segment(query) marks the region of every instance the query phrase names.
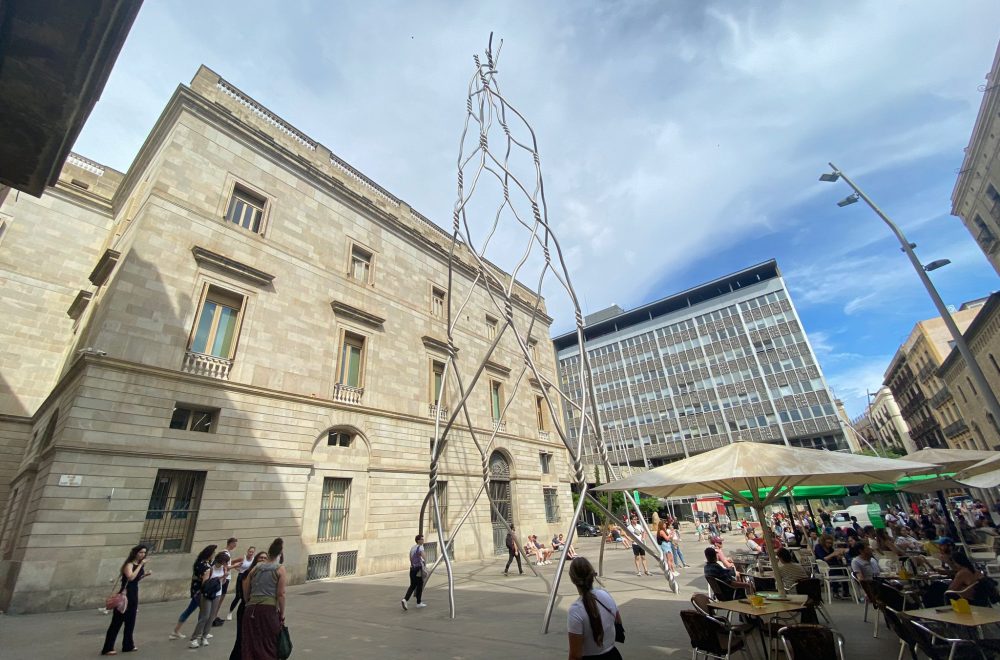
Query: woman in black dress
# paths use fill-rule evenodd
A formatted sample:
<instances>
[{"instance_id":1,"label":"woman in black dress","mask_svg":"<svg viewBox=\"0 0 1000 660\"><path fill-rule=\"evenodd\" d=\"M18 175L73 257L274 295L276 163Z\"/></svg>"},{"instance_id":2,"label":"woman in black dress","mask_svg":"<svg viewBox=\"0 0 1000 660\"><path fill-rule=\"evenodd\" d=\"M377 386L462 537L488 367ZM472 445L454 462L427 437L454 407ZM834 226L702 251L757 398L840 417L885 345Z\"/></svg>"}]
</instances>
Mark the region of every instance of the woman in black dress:
<instances>
[{"instance_id":1,"label":"woman in black dress","mask_svg":"<svg viewBox=\"0 0 1000 660\"><path fill-rule=\"evenodd\" d=\"M112 617L101 653L105 655L116 655L114 648L118 634L124 623L123 652L132 652L137 650L133 637L139 601L139 581L153 573L145 568L147 551L147 547L143 545L137 545L131 549L128 557L120 569L120 586L119 593L123 591L127 598L127 605L123 614L116 609L112 611Z\"/></svg>"}]
</instances>

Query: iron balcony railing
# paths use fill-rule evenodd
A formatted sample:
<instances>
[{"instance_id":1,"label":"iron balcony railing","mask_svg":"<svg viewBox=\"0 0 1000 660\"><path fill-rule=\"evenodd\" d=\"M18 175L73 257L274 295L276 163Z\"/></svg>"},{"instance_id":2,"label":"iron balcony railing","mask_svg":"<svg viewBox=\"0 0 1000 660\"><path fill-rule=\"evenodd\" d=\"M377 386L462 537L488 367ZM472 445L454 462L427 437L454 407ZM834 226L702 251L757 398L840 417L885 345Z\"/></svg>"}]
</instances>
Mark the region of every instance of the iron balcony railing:
<instances>
[{"instance_id":1,"label":"iron balcony railing","mask_svg":"<svg viewBox=\"0 0 1000 660\"><path fill-rule=\"evenodd\" d=\"M952 398L951 392L947 386L943 386L936 394L931 397L930 402L931 406L935 408L940 408L945 403Z\"/></svg>"},{"instance_id":2,"label":"iron balcony railing","mask_svg":"<svg viewBox=\"0 0 1000 660\"><path fill-rule=\"evenodd\" d=\"M960 419L944 427L943 432L947 438L952 438L968 430L968 426L964 421Z\"/></svg>"}]
</instances>

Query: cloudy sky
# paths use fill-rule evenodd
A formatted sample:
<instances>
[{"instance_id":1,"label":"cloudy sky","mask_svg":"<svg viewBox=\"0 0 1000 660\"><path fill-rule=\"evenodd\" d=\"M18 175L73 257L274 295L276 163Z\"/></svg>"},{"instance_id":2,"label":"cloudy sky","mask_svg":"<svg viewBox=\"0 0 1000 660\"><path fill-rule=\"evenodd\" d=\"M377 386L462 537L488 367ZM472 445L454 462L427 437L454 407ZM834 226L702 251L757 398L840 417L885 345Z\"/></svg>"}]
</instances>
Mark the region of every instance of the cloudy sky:
<instances>
[{"instance_id":1,"label":"cloudy sky","mask_svg":"<svg viewBox=\"0 0 1000 660\"><path fill-rule=\"evenodd\" d=\"M953 263L932 275L947 302L956 305L998 289L996 275L950 208L950 196L1000 36L1000 4L994 0L923 2L870 1L745 3L664 1L519 3L379 2L366 3L146 0L98 105L74 148L83 155L125 171L178 83L188 83L202 62L439 224L448 224L455 201L456 161L473 54L484 50L491 31L504 42L498 74L506 96L531 121L539 140L550 220L562 243L586 313L614 303L629 308L772 257L777 258L829 381L854 415L863 410L866 388L876 390L889 360L916 320L936 315L914 272L883 224L861 203L840 210L834 203L850 192L845 185L816 182L830 160L850 174L906 231L924 261L947 257ZM546 291L557 333L569 329L573 316L553 288Z\"/></svg>"}]
</instances>

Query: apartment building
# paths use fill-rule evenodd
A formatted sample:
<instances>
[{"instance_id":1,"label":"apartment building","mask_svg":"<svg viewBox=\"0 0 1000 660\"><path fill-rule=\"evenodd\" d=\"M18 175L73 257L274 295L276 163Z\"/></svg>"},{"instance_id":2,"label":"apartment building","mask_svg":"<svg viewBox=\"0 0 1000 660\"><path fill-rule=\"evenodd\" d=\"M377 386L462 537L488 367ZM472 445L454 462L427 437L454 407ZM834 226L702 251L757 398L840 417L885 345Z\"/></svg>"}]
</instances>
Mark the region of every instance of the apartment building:
<instances>
[{"instance_id":1,"label":"apartment building","mask_svg":"<svg viewBox=\"0 0 1000 660\"><path fill-rule=\"evenodd\" d=\"M618 308L587 324L585 338L605 440L614 460L623 464L655 466L738 441L767 442L832 450L849 450L836 407L775 260L770 260L628 311ZM583 401L583 384L576 376L581 352L574 332L554 338L563 391L577 402ZM566 421L570 433L580 433L580 418L567 406Z\"/></svg>"},{"instance_id":2,"label":"apartment building","mask_svg":"<svg viewBox=\"0 0 1000 660\"><path fill-rule=\"evenodd\" d=\"M40 199L11 193L1 206L0 279L4 284L0 333L0 610L22 612L88 607L100 603L131 545L149 544L158 578L143 584L145 601L186 596L192 552L232 536L261 548L277 535L285 538L286 565L293 581L404 569L427 485L435 421L446 418L455 402L453 380L438 397L449 351L446 332L449 235L323 146L203 66L189 85L179 86L125 174L74 154ZM506 333L469 398L473 430L482 441L496 435L488 459L496 505L523 529L544 536L561 530L572 510L564 446L549 438L550 423L537 382L513 382L523 360L513 337ZM452 292L455 300L469 300L455 326L461 376L467 385L506 317L474 279L480 271L469 253L459 247ZM445 528L452 528L481 486L483 465L468 428L452 434L441 464L439 487ZM460 561L503 553L503 528L484 497L454 542L453 556ZM517 287L510 313L521 329L534 317L536 362L543 376L555 383L556 368L545 307L527 288ZM493 282L510 277L492 268ZM427 551L438 552L433 534Z\"/></svg>"},{"instance_id":3,"label":"apartment building","mask_svg":"<svg viewBox=\"0 0 1000 660\"><path fill-rule=\"evenodd\" d=\"M982 394L975 386L964 361L956 349L952 348L935 375L945 383L949 391L954 393L953 398L963 421L971 431L961 444L955 442L955 448L965 449L996 450L1000 445L1000 427L988 409ZM987 300L975 318L962 333L967 345L994 393L1000 392L1000 294L994 293Z\"/></svg>"},{"instance_id":4,"label":"apartment building","mask_svg":"<svg viewBox=\"0 0 1000 660\"><path fill-rule=\"evenodd\" d=\"M951 349L951 336L940 316L917 322L906 340L897 351L885 373L883 384L890 389L916 449L963 447L972 442L971 432L956 403L952 391L936 373ZM985 300L965 302L952 316L960 331L964 331L974 320Z\"/></svg>"},{"instance_id":5,"label":"apartment building","mask_svg":"<svg viewBox=\"0 0 1000 660\"><path fill-rule=\"evenodd\" d=\"M952 214L960 218L994 269L1000 274L1000 192L1000 43L990 70L981 89L983 95L980 108L952 194Z\"/></svg>"}]
</instances>

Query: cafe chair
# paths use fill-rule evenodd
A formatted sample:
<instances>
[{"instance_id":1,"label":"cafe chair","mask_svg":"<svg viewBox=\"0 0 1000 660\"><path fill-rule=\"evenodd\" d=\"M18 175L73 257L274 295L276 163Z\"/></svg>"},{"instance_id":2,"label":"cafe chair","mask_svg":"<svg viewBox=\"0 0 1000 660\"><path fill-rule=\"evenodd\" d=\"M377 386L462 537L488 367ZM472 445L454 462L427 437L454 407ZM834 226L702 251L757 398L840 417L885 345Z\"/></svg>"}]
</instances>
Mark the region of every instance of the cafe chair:
<instances>
[{"instance_id":1,"label":"cafe chair","mask_svg":"<svg viewBox=\"0 0 1000 660\"><path fill-rule=\"evenodd\" d=\"M746 598L746 589L741 587L738 588L725 581L712 577L706 577L710 590L716 600L725 601L735 600L741 598Z\"/></svg>"},{"instance_id":2,"label":"cafe chair","mask_svg":"<svg viewBox=\"0 0 1000 660\"><path fill-rule=\"evenodd\" d=\"M964 598L973 606L987 607L991 606L989 599L988 586L982 578L960 591L945 590L944 597L945 603L949 603L960 598Z\"/></svg>"},{"instance_id":3,"label":"cafe chair","mask_svg":"<svg viewBox=\"0 0 1000 660\"><path fill-rule=\"evenodd\" d=\"M870 605L873 612L874 624L873 638L878 638L879 618L879 605L877 587L874 582L859 580L853 572L850 575L855 591L859 591L864 594L864 609L863 620L867 623L868 611Z\"/></svg>"},{"instance_id":4,"label":"cafe chair","mask_svg":"<svg viewBox=\"0 0 1000 660\"><path fill-rule=\"evenodd\" d=\"M840 633L818 624L799 624L781 628L778 633L788 660L844 660L843 646L844 638Z\"/></svg>"},{"instance_id":5,"label":"cafe chair","mask_svg":"<svg viewBox=\"0 0 1000 660\"><path fill-rule=\"evenodd\" d=\"M810 622L805 620L808 612L817 612L825 619L827 623L831 623L830 617L823 604L822 591L823 586L822 581L817 577L800 580L795 585L796 594L808 596L806 603L810 609L803 611L802 623ZM818 618L813 614L814 622L818 624Z\"/></svg>"},{"instance_id":6,"label":"cafe chair","mask_svg":"<svg viewBox=\"0 0 1000 660\"><path fill-rule=\"evenodd\" d=\"M901 615L899 620L910 632L914 638L918 649L931 660L988 660L985 652L971 639L948 638L932 630L920 622L905 615Z\"/></svg>"},{"instance_id":7,"label":"cafe chair","mask_svg":"<svg viewBox=\"0 0 1000 660\"><path fill-rule=\"evenodd\" d=\"M847 568L839 566L833 569L825 560L817 559L815 561L821 579L824 585L827 596L827 601L832 603L832 585L835 583L846 583L848 586L856 603L858 599Z\"/></svg>"},{"instance_id":8,"label":"cafe chair","mask_svg":"<svg viewBox=\"0 0 1000 660\"><path fill-rule=\"evenodd\" d=\"M897 635L900 641L900 649L896 660L903 660L904 651L909 650L910 660L918 660L917 655L917 641L915 636L910 629L903 624L898 611L887 605L882 606L882 614L889 629Z\"/></svg>"},{"instance_id":9,"label":"cafe chair","mask_svg":"<svg viewBox=\"0 0 1000 660\"><path fill-rule=\"evenodd\" d=\"M734 612L727 611L727 617L725 620L721 615L713 614L712 602L708 594L701 593L697 593L691 596L690 601L692 605L700 614L718 619L726 625L727 639L733 636L738 636L746 646L749 654L749 646L748 635L756 629L757 625L753 620L739 623L732 623L729 619ZM766 656L766 649L762 638L761 642L762 650Z\"/></svg>"},{"instance_id":10,"label":"cafe chair","mask_svg":"<svg viewBox=\"0 0 1000 660\"><path fill-rule=\"evenodd\" d=\"M885 581L881 581L877 583L877 599L882 603L892 608L898 612L914 607L921 607L920 593L916 590L907 590L896 587L893 583Z\"/></svg>"},{"instance_id":11,"label":"cafe chair","mask_svg":"<svg viewBox=\"0 0 1000 660\"><path fill-rule=\"evenodd\" d=\"M680 615L691 642L693 660L702 656L719 660L729 660L734 653L742 651L748 656L752 658L747 647L741 639L735 638L734 634L724 622L715 617L705 615L695 610L682 610Z\"/></svg>"}]
</instances>

